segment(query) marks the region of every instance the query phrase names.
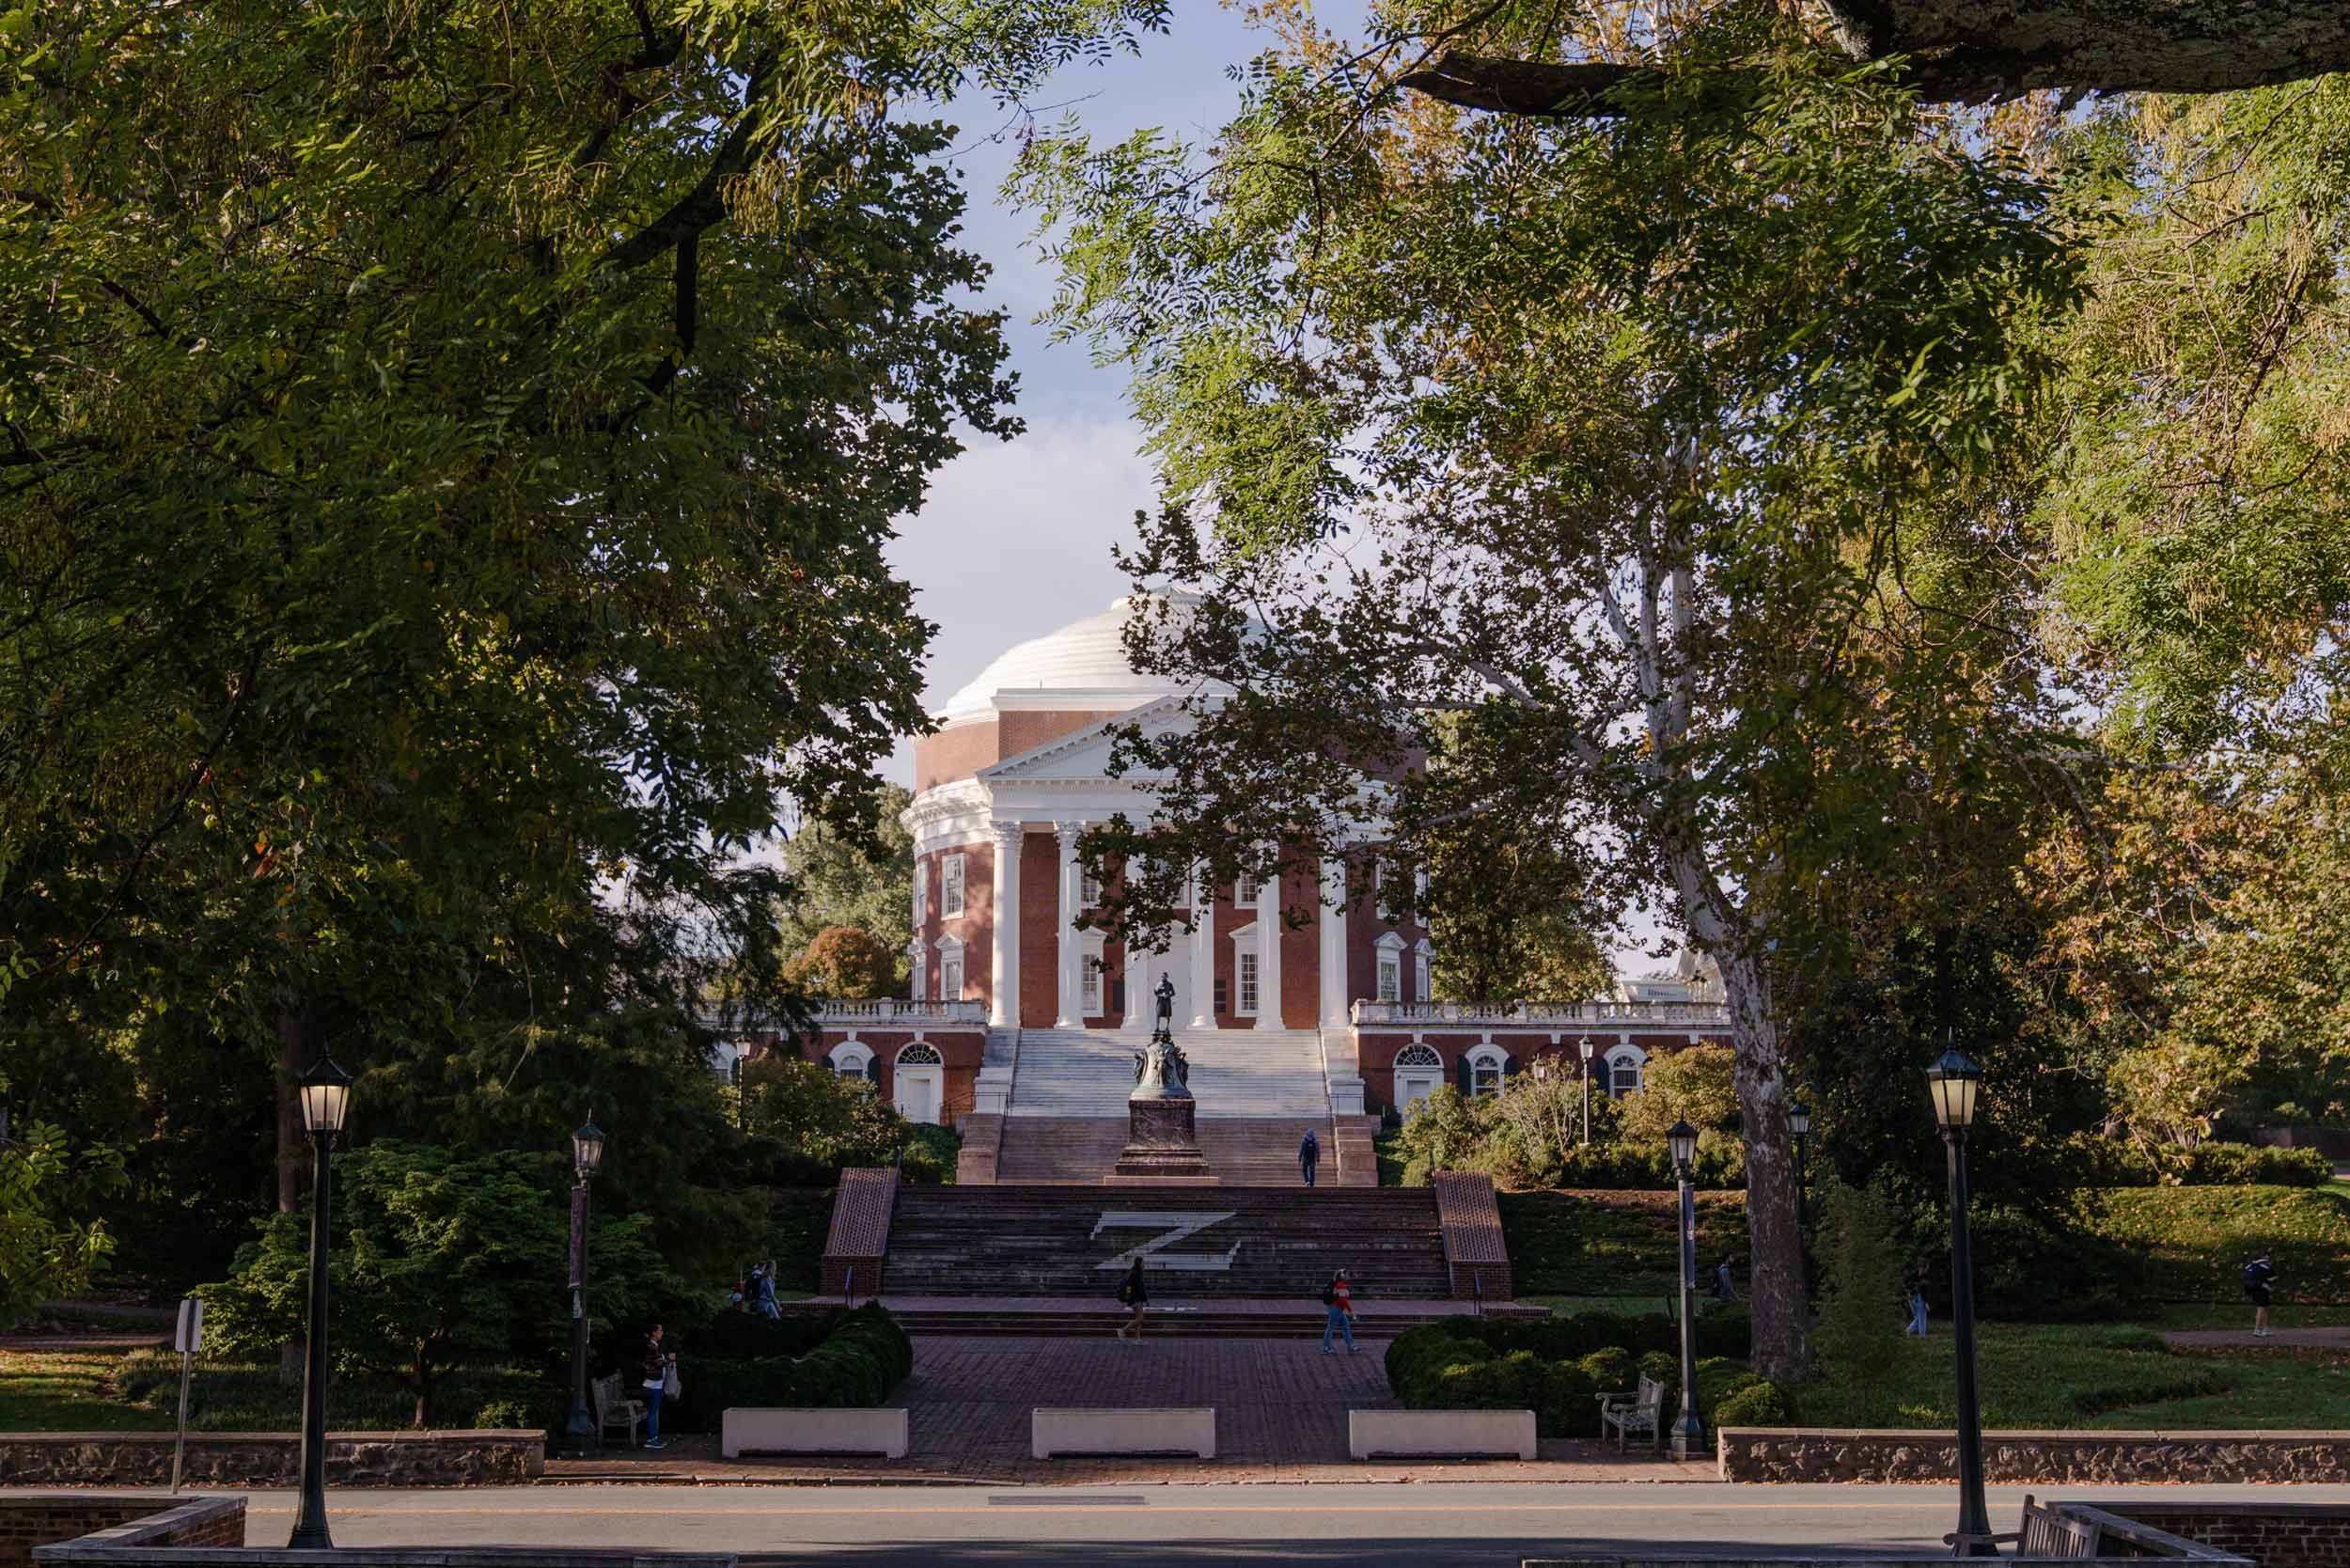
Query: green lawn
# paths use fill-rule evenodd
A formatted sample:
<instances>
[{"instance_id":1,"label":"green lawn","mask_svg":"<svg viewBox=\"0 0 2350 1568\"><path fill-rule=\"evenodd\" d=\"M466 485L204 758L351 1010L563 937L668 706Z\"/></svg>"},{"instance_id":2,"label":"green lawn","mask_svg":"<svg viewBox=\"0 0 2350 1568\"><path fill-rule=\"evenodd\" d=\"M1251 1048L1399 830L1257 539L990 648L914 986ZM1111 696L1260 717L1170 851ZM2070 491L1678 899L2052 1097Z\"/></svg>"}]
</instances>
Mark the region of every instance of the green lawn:
<instances>
[{"instance_id":1,"label":"green lawn","mask_svg":"<svg viewBox=\"0 0 2350 1568\"><path fill-rule=\"evenodd\" d=\"M121 1358L118 1353L39 1353L0 1350L0 1432L168 1430L174 1421L163 1411L126 1404L115 1397L112 1380Z\"/></svg>"},{"instance_id":2,"label":"green lawn","mask_svg":"<svg viewBox=\"0 0 2350 1568\"><path fill-rule=\"evenodd\" d=\"M2338 1428L2350 1405L2350 1356L2339 1352L2232 1347L2214 1352L2170 1350L2150 1330L2114 1325L1984 1324L1979 1328L1979 1380L1984 1426L1997 1429ZM1852 1389L1815 1382L1798 1392L1801 1419L1807 1426L1948 1427L1955 1423L1953 1344L1947 1323L1937 1323L1926 1341L1907 1341L1885 1405L1873 1409Z\"/></svg>"},{"instance_id":3,"label":"green lawn","mask_svg":"<svg viewBox=\"0 0 2350 1568\"><path fill-rule=\"evenodd\" d=\"M172 1429L177 1420L178 1358L165 1353L0 1351L0 1431L130 1431ZM301 1386L281 1377L276 1366L198 1364L191 1388L190 1428L201 1431L286 1431L299 1425ZM535 1373L486 1368L451 1375L435 1396L434 1425L447 1427L474 1426L486 1407L502 1402L524 1411L525 1424L544 1424L557 1416L563 1393ZM386 1379L355 1375L337 1377L330 1391L332 1420L339 1430L404 1429L413 1423L414 1399ZM512 1425L510 1410L494 1424Z\"/></svg>"},{"instance_id":4,"label":"green lawn","mask_svg":"<svg viewBox=\"0 0 2350 1568\"><path fill-rule=\"evenodd\" d=\"M2304 1188L2268 1185L2162 1187L2106 1189L2097 1231L2137 1251L2148 1266L2150 1294L2163 1301L2222 1303L2241 1301L2241 1266L2264 1246L2273 1248L2278 1270L2277 1294L2280 1303L2350 1305L2350 1188L2335 1185Z\"/></svg>"},{"instance_id":5,"label":"green lawn","mask_svg":"<svg viewBox=\"0 0 2350 1568\"><path fill-rule=\"evenodd\" d=\"M1676 1196L1667 1191L1506 1192L1497 1198L1517 1289L1530 1296L1663 1295L1673 1288L1677 1268ZM1748 1251L1743 1193L1699 1193L1696 1198L1700 1262L1707 1267L1723 1253Z\"/></svg>"}]
</instances>

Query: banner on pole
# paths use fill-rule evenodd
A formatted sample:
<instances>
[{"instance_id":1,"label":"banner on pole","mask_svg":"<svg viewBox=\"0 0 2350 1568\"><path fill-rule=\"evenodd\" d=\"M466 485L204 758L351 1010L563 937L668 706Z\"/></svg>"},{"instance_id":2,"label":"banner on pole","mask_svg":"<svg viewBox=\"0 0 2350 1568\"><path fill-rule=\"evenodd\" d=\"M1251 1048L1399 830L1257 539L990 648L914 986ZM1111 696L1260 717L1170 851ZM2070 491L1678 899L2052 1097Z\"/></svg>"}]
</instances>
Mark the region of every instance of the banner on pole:
<instances>
[{"instance_id":1,"label":"banner on pole","mask_svg":"<svg viewBox=\"0 0 2350 1568\"><path fill-rule=\"evenodd\" d=\"M585 1230L587 1217L588 1191L584 1184L573 1186L572 1193L570 1229L569 1287L575 1293L584 1286Z\"/></svg>"}]
</instances>

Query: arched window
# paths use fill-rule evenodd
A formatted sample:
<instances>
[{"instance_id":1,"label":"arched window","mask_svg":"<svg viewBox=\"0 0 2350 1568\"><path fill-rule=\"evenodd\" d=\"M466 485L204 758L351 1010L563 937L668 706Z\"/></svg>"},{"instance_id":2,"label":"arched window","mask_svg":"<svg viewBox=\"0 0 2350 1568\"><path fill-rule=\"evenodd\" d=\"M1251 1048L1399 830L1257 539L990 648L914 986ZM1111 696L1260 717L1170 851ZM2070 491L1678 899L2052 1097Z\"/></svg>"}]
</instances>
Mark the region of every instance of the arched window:
<instances>
[{"instance_id":1,"label":"arched window","mask_svg":"<svg viewBox=\"0 0 2350 1568\"><path fill-rule=\"evenodd\" d=\"M1606 1057L1607 1069L1606 1089L1611 1097L1620 1097L1638 1091L1643 1086L1646 1053L1638 1047L1625 1044L1609 1051Z\"/></svg>"},{"instance_id":2,"label":"arched window","mask_svg":"<svg viewBox=\"0 0 2350 1568\"><path fill-rule=\"evenodd\" d=\"M1480 1044L1467 1053L1464 1059L1465 1087L1472 1097L1483 1097L1501 1093L1508 1053L1492 1044Z\"/></svg>"},{"instance_id":3,"label":"arched window","mask_svg":"<svg viewBox=\"0 0 2350 1568\"><path fill-rule=\"evenodd\" d=\"M1398 1051L1393 1062L1394 1102L1399 1110L1406 1113L1428 1097L1444 1080L1442 1058L1433 1047L1421 1043L1414 1043Z\"/></svg>"},{"instance_id":4,"label":"arched window","mask_svg":"<svg viewBox=\"0 0 2350 1568\"><path fill-rule=\"evenodd\" d=\"M851 1041L836 1045L829 1054L828 1060L833 1070L843 1077L869 1079L874 1057L871 1049L861 1043Z\"/></svg>"},{"instance_id":5,"label":"arched window","mask_svg":"<svg viewBox=\"0 0 2350 1568\"><path fill-rule=\"evenodd\" d=\"M916 1042L906 1045L897 1055L896 1061L899 1066L930 1065L942 1065L943 1058L935 1047L924 1043Z\"/></svg>"},{"instance_id":6,"label":"arched window","mask_svg":"<svg viewBox=\"0 0 2350 1568\"><path fill-rule=\"evenodd\" d=\"M1434 1048L1424 1044L1416 1043L1405 1047L1397 1054L1393 1064L1398 1068L1416 1067L1441 1067L1441 1058Z\"/></svg>"}]
</instances>

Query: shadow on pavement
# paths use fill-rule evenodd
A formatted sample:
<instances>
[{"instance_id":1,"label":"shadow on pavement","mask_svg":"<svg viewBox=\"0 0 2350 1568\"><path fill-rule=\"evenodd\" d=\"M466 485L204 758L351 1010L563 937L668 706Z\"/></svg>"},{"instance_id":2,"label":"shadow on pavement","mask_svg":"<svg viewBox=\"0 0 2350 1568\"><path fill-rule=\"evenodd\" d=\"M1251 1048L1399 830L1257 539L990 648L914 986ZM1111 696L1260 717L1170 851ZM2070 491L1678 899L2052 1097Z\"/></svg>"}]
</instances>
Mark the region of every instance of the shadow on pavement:
<instances>
[{"instance_id":1,"label":"shadow on pavement","mask_svg":"<svg viewBox=\"0 0 2350 1568\"><path fill-rule=\"evenodd\" d=\"M1327 1565L1331 1568L1512 1568L1527 1558L1752 1559L1756 1553L1781 1552L1808 1557L1882 1560L1893 1557L1947 1557L1915 1545L1757 1544L1699 1539L1661 1542L1652 1538L1528 1538L1518 1540L1423 1537L1308 1541L1271 1539L1149 1543L1105 1540L940 1542L813 1546L804 1552L742 1553L740 1568L812 1568L823 1564L873 1568L1007 1568L1038 1563L1057 1568L1114 1563L1119 1568L1188 1568L1234 1563Z\"/></svg>"}]
</instances>

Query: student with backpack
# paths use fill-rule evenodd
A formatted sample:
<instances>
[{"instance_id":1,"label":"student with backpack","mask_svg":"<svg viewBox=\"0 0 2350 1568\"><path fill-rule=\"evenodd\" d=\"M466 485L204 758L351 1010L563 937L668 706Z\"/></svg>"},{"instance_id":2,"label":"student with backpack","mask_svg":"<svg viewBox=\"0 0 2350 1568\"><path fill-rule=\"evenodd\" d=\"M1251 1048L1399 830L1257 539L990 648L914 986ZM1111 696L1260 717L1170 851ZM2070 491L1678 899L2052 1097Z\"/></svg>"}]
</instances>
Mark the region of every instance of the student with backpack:
<instances>
[{"instance_id":1,"label":"student with backpack","mask_svg":"<svg viewBox=\"0 0 2350 1568\"><path fill-rule=\"evenodd\" d=\"M1338 1271L1324 1290L1323 1297L1327 1312L1322 1348L1324 1355L1333 1354L1332 1338L1334 1331L1343 1336L1349 1354L1358 1353L1350 1326L1352 1318L1351 1290L1348 1274L1342 1269Z\"/></svg>"},{"instance_id":2,"label":"student with backpack","mask_svg":"<svg viewBox=\"0 0 2350 1568\"><path fill-rule=\"evenodd\" d=\"M2275 1273L2269 1250L2264 1248L2245 1267L2243 1273L2243 1289L2246 1295L2255 1306L2255 1323L2253 1333L2255 1337L2270 1337L2269 1313Z\"/></svg>"},{"instance_id":3,"label":"student with backpack","mask_svg":"<svg viewBox=\"0 0 2350 1568\"><path fill-rule=\"evenodd\" d=\"M1138 1343L1148 1302L1148 1297L1143 1277L1143 1262L1137 1257L1117 1289L1117 1299L1121 1305L1131 1309L1131 1317L1116 1330L1118 1337L1124 1341L1130 1337Z\"/></svg>"}]
</instances>

